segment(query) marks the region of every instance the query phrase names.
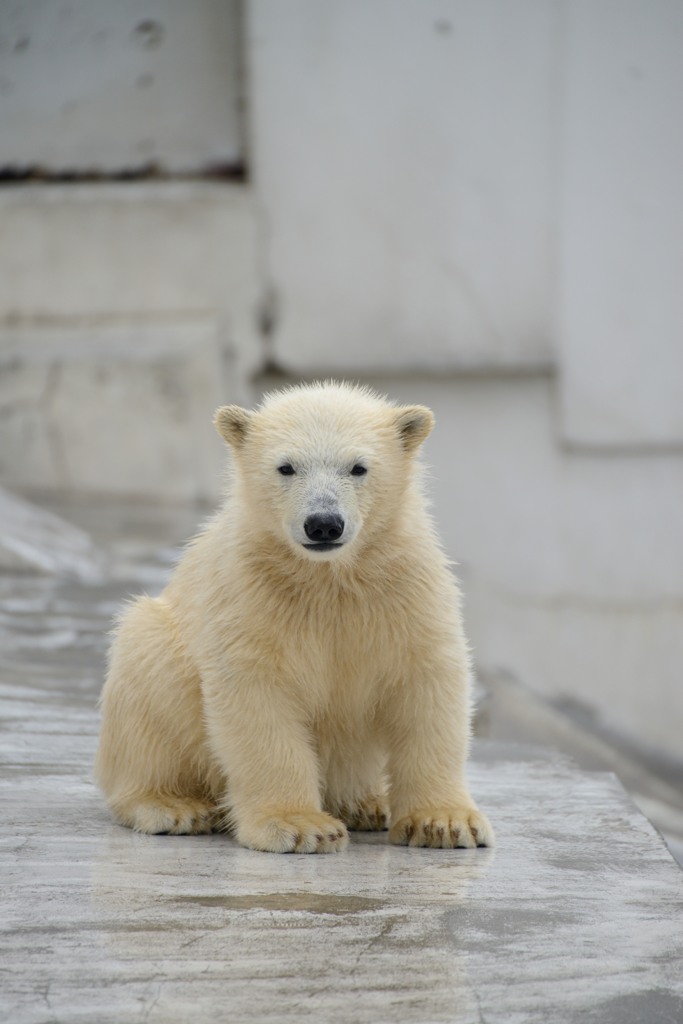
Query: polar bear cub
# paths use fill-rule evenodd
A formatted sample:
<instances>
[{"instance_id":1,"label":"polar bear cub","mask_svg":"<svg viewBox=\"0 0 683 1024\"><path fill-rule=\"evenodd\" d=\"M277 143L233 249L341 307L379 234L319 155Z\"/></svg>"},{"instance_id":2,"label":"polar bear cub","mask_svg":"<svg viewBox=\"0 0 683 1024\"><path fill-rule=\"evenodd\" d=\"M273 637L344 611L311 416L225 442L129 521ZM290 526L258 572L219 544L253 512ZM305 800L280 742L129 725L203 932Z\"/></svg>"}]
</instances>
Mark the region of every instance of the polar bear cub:
<instances>
[{"instance_id":1,"label":"polar bear cub","mask_svg":"<svg viewBox=\"0 0 683 1024\"><path fill-rule=\"evenodd\" d=\"M111 649L109 669L101 700L102 725L95 773L116 819L123 824L147 833L198 833L226 827L245 846L264 851L313 853L343 850L348 841L347 829L389 830L391 843L440 849L493 844L492 828L469 796L465 775L470 729L469 662L456 585L434 533L421 490L417 451L433 427L433 414L423 406L395 406L365 388L327 383L293 388L269 395L256 412L229 405L217 411L214 424L233 452L233 471L225 504L191 544L160 598L139 597L121 616Z\"/></svg>"}]
</instances>

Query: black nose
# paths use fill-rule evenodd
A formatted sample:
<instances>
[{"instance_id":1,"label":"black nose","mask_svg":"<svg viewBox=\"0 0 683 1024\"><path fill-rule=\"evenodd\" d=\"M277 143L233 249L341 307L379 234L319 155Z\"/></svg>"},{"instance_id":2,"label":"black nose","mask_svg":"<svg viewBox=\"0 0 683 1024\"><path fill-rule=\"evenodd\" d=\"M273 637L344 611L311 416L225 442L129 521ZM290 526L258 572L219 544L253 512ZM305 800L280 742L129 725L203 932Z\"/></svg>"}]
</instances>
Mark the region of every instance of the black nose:
<instances>
[{"instance_id":1,"label":"black nose","mask_svg":"<svg viewBox=\"0 0 683 1024\"><path fill-rule=\"evenodd\" d=\"M308 516L304 523L304 529L307 536L312 542L333 542L339 540L343 533L345 524L342 518L336 514L328 513L321 513Z\"/></svg>"}]
</instances>

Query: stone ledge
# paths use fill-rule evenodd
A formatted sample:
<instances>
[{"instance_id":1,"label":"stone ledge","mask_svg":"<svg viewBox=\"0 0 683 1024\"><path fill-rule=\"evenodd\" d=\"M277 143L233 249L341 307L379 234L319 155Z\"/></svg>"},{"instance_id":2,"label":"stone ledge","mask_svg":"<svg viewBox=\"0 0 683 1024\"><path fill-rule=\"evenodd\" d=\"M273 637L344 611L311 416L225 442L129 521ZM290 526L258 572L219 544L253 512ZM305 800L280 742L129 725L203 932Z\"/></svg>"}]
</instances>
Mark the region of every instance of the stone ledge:
<instances>
[{"instance_id":1,"label":"stone ledge","mask_svg":"<svg viewBox=\"0 0 683 1024\"><path fill-rule=\"evenodd\" d=\"M7 486L20 489L72 490L105 494L148 494L158 500L194 500L216 496L221 481L225 452L211 425L212 413L221 402L242 398L241 378L227 325L213 319L191 319L111 324L32 327L0 331L0 473Z\"/></svg>"},{"instance_id":2,"label":"stone ledge","mask_svg":"<svg viewBox=\"0 0 683 1024\"><path fill-rule=\"evenodd\" d=\"M244 186L198 182L186 183L151 182L95 185L23 186L0 190L0 213L4 242L0 263L0 322L8 325L73 319L162 317L172 315L229 317L236 324L235 334L250 359L256 347L254 316L259 294L254 203L250 190Z\"/></svg>"},{"instance_id":3,"label":"stone ledge","mask_svg":"<svg viewBox=\"0 0 683 1024\"><path fill-rule=\"evenodd\" d=\"M2 739L0 848L4 858L2 904L4 985L0 997L0 1017L22 1024L59 1020L97 1022L206 1020L287 1021L309 1016L351 1024L387 1021L510 1024L624 1024L628 1019L667 1023L683 1015L683 876L657 833L611 774L580 771L570 760L539 748L516 744L478 743L470 772L473 791L497 829L498 846L491 850L432 851L390 847L384 834L355 834L347 852L329 857L279 856L244 850L226 836L175 837L138 835L113 824L90 778L98 725L95 703L103 670L106 630L124 594L162 585L168 571L167 528L159 521L131 562L132 524L109 551L120 570L107 582L92 586L0 573L0 713L5 724Z\"/></svg>"}]
</instances>

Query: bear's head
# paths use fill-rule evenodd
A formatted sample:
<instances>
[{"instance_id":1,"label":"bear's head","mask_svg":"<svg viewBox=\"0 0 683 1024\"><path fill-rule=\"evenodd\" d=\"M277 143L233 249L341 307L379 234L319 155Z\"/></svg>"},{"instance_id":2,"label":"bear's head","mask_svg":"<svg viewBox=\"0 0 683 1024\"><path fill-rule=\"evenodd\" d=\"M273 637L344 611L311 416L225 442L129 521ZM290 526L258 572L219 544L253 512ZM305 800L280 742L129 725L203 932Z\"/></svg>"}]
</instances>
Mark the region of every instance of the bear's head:
<instances>
[{"instance_id":1,"label":"bear's head","mask_svg":"<svg viewBox=\"0 0 683 1024\"><path fill-rule=\"evenodd\" d=\"M415 454L434 426L433 412L422 406L396 406L366 388L331 382L293 387L267 396L261 406L253 413L238 406L226 406L217 410L214 422L219 433L232 449L250 535L265 542L272 537L284 542L300 557L320 561L352 558L368 544L387 536L406 506L414 475Z\"/></svg>"}]
</instances>

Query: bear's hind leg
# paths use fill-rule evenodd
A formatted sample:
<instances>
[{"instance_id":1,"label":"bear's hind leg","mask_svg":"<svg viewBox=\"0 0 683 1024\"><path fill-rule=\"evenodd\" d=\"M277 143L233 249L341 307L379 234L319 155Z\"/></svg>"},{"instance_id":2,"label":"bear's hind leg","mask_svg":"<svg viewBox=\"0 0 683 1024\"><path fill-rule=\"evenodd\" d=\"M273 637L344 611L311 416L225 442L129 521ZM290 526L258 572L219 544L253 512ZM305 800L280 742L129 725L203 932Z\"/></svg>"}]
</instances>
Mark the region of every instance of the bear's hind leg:
<instances>
[{"instance_id":1,"label":"bear's hind leg","mask_svg":"<svg viewBox=\"0 0 683 1024\"><path fill-rule=\"evenodd\" d=\"M381 831L389 828L389 804L384 776L384 757L370 736L363 736L339 746L327 741L328 760L325 766L326 788L324 803L326 810L340 819L352 831Z\"/></svg>"},{"instance_id":2,"label":"bear's hind leg","mask_svg":"<svg viewBox=\"0 0 683 1024\"><path fill-rule=\"evenodd\" d=\"M137 831L152 834L167 834L180 835L209 833L219 828L220 824L216 806L211 803L184 797L162 794L141 794L110 800L111 809L120 823Z\"/></svg>"},{"instance_id":3,"label":"bear's hind leg","mask_svg":"<svg viewBox=\"0 0 683 1024\"><path fill-rule=\"evenodd\" d=\"M112 646L109 671L101 698L102 724L95 771L99 783L116 818L122 824L142 832L184 834L207 832L220 825L215 805L224 783L210 763L201 710L201 696L198 674L180 644L168 607L160 599L139 598L123 616Z\"/></svg>"},{"instance_id":4,"label":"bear's hind leg","mask_svg":"<svg viewBox=\"0 0 683 1024\"><path fill-rule=\"evenodd\" d=\"M385 793L381 792L376 794L371 794L356 801L350 805L343 803L338 810L338 816L351 831L383 831L389 828L389 802Z\"/></svg>"}]
</instances>

